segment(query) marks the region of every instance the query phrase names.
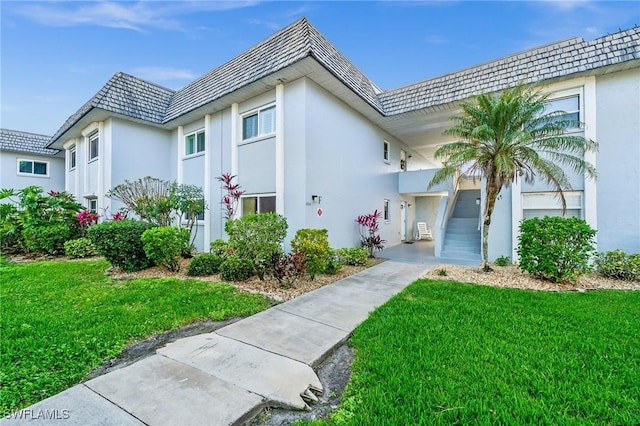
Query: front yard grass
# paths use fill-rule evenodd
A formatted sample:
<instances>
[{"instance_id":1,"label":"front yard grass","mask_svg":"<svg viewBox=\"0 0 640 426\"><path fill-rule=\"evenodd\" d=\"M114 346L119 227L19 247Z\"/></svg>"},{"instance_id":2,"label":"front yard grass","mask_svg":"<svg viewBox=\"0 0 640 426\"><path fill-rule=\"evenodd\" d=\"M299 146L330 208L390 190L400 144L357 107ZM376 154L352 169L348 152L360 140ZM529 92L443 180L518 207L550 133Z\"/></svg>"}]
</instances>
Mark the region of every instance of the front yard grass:
<instances>
[{"instance_id":1,"label":"front yard grass","mask_svg":"<svg viewBox=\"0 0 640 426\"><path fill-rule=\"evenodd\" d=\"M451 282L419 280L372 314L354 333L351 343L356 350L353 374L340 405L327 423L359 425L504 424L599 424L640 425L640 291L538 292L480 286Z\"/></svg>"},{"instance_id":2,"label":"front yard grass","mask_svg":"<svg viewBox=\"0 0 640 426\"><path fill-rule=\"evenodd\" d=\"M239 292L229 285L191 280L153 278L116 282L103 274L109 265L104 261L77 261L73 262L40 262L25 264L1 263L0 372L0 413L4 415L55 394L81 381L87 373L119 354L128 343L203 319L221 320L233 317L251 315L267 308L274 303L263 296Z\"/></svg>"}]
</instances>

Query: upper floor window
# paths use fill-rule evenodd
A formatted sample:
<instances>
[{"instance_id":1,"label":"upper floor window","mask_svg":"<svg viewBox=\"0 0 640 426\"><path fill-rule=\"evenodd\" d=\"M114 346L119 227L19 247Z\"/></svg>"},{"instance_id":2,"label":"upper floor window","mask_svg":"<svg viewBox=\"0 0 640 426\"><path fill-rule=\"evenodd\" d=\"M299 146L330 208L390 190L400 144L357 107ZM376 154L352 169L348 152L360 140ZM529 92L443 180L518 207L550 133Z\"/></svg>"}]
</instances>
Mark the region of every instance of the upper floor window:
<instances>
[{"instance_id":1,"label":"upper floor window","mask_svg":"<svg viewBox=\"0 0 640 426\"><path fill-rule=\"evenodd\" d=\"M49 175L49 171L48 162L43 162L31 160L18 159L18 174L23 175L28 175L41 176L45 177Z\"/></svg>"},{"instance_id":2,"label":"upper floor window","mask_svg":"<svg viewBox=\"0 0 640 426\"><path fill-rule=\"evenodd\" d=\"M275 105L273 105L259 110L244 116L243 119L243 140L245 140L267 135L275 133L276 129Z\"/></svg>"},{"instance_id":3,"label":"upper floor window","mask_svg":"<svg viewBox=\"0 0 640 426\"><path fill-rule=\"evenodd\" d=\"M205 134L204 129L196 132L189 134L185 136L185 156L193 155L199 153L204 152L205 148Z\"/></svg>"},{"instance_id":4,"label":"upper floor window","mask_svg":"<svg viewBox=\"0 0 640 426\"><path fill-rule=\"evenodd\" d=\"M389 142L385 140L384 142L383 140L383 160L386 162L390 162L390 146Z\"/></svg>"},{"instance_id":5,"label":"upper floor window","mask_svg":"<svg viewBox=\"0 0 640 426\"><path fill-rule=\"evenodd\" d=\"M549 100L545 105L544 113L550 113L558 111L565 112L554 119L558 121L571 121L576 124L570 128L580 128L580 99L578 94L573 96Z\"/></svg>"},{"instance_id":6,"label":"upper floor window","mask_svg":"<svg viewBox=\"0 0 640 426\"><path fill-rule=\"evenodd\" d=\"M74 170L76 167L76 149L75 145L71 147L69 151L69 170Z\"/></svg>"},{"instance_id":7,"label":"upper floor window","mask_svg":"<svg viewBox=\"0 0 640 426\"><path fill-rule=\"evenodd\" d=\"M89 136L89 161L91 161L97 159L99 155L99 136L98 132L96 132Z\"/></svg>"}]
</instances>

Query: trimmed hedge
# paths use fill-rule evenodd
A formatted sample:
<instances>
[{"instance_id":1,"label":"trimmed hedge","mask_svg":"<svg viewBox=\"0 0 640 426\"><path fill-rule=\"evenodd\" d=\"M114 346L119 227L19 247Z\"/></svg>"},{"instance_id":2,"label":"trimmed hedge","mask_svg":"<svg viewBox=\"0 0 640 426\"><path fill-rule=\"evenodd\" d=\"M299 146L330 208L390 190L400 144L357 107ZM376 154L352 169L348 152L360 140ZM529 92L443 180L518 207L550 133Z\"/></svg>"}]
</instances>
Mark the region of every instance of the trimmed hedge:
<instances>
[{"instance_id":1,"label":"trimmed hedge","mask_svg":"<svg viewBox=\"0 0 640 426\"><path fill-rule=\"evenodd\" d=\"M146 268L154 264L146 255L141 237L145 231L156 226L146 222L129 219L118 221L108 221L90 227L87 232L88 236L100 254L113 266L118 267L128 272L138 271Z\"/></svg>"},{"instance_id":2,"label":"trimmed hedge","mask_svg":"<svg viewBox=\"0 0 640 426\"><path fill-rule=\"evenodd\" d=\"M250 260L236 256L231 256L220 265L220 275L223 280L234 281L242 281L254 276L254 270L252 262Z\"/></svg>"},{"instance_id":3,"label":"trimmed hedge","mask_svg":"<svg viewBox=\"0 0 640 426\"><path fill-rule=\"evenodd\" d=\"M220 271L220 267L224 260L224 259L216 254L212 253L205 253L194 257L189 265L187 272L187 275L192 276L206 276L215 274Z\"/></svg>"},{"instance_id":4,"label":"trimmed hedge","mask_svg":"<svg viewBox=\"0 0 640 426\"><path fill-rule=\"evenodd\" d=\"M65 255L71 258L82 258L89 257L94 255L96 251L95 247L89 238L78 238L80 239L69 240L64 243L64 247Z\"/></svg>"},{"instance_id":5,"label":"trimmed hedge","mask_svg":"<svg viewBox=\"0 0 640 426\"><path fill-rule=\"evenodd\" d=\"M78 229L62 223L56 224L41 224L24 228L22 231L23 244L27 252L45 254L56 255L64 253L64 243L80 236Z\"/></svg>"},{"instance_id":6,"label":"trimmed hedge","mask_svg":"<svg viewBox=\"0 0 640 426\"><path fill-rule=\"evenodd\" d=\"M141 236L145 253L148 258L155 263L164 266L171 271L175 272L179 271L181 255L189 245L190 233L186 228L180 228L169 226L165 227L152 228L145 230Z\"/></svg>"}]
</instances>

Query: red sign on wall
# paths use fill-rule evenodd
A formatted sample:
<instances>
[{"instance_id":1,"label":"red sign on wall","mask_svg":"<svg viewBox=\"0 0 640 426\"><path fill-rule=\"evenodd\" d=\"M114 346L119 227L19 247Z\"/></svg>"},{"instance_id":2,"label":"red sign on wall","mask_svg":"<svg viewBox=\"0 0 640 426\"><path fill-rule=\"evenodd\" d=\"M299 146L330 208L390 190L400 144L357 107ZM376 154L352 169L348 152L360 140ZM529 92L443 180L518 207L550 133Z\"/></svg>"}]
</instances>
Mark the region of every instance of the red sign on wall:
<instances>
[{"instance_id":1,"label":"red sign on wall","mask_svg":"<svg viewBox=\"0 0 640 426\"><path fill-rule=\"evenodd\" d=\"M320 217L323 215L323 211L322 208L318 208L316 214L317 212L317 216Z\"/></svg>"}]
</instances>

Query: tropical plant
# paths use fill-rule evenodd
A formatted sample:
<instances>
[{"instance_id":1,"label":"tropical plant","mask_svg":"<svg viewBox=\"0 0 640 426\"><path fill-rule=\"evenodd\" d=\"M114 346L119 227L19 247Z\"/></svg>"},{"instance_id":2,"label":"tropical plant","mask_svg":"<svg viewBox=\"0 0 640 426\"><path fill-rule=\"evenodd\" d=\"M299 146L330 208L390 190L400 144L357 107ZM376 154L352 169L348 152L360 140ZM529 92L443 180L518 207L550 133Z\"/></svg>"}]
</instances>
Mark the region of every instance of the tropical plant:
<instances>
[{"instance_id":1,"label":"tropical plant","mask_svg":"<svg viewBox=\"0 0 640 426\"><path fill-rule=\"evenodd\" d=\"M145 230L141 236L144 251L147 257L156 264L164 266L171 271L176 272L180 270L180 257L189 243L189 233L187 229L174 227L158 227Z\"/></svg>"},{"instance_id":2,"label":"tropical plant","mask_svg":"<svg viewBox=\"0 0 640 426\"><path fill-rule=\"evenodd\" d=\"M306 271L313 280L317 274L325 273L331 250L328 239L328 231L325 229L299 229L296 233L294 238L291 242L291 247L294 252L301 253L307 266Z\"/></svg>"},{"instance_id":3,"label":"tropical plant","mask_svg":"<svg viewBox=\"0 0 640 426\"><path fill-rule=\"evenodd\" d=\"M171 199L172 185L170 182L148 176L143 178L132 181L125 180L124 183L118 185L106 193L109 198L121 201L129 210L133 212L141 219L151 223L157 226L171 226L171 221L172 203Z\"/></svg>"},{"instance_id":4,"label":"tropical plant","mask_svg":"<svg viewBox=\"0 0 640 426\"><path fill-rule=\"evenodd\" d=\"M222 189L227 192L222 197L221 203L223 211L227 220L233 219L238 207L239 201L242 195L245 191L241 190L239 184L232 182L237 177L229 173L225 173L215 179L222 183Z\"/></svg>"},{"instance_id":5,"label":"tropical plant","mask_svg":"<svg viewBox=\"0 0 640 426\"><path fill-rule=\"evenodd\" d=\"M485 271L491 271L488 259L488 240L492 214L501 189L520 178L532 183L536 177L543 180L557 192L564 212L567 208L563 191L571 188L569 179L561 164L576 172L584 172L587 177L594 178L596 174L594 166L584 160L585 152L597 150L597 143L575 134L566 134L567 129L578 127L582 124L563 111L549 111L545 109L548 96L535 89L519 85L498 94L482 94L473 99L461 103L462 114L451 118L454 125L443 133L460 138L457 142L446 144L436 150L435 158L443 161L443 167L437 171L429 184L429 188L450 178L462 171L473 176L481 175L484 180L485 199L482 223L482 257Z\"/></svg>"},{"instance_id":6,"label":"tropical plant","mask_svg":"<svg viewBox=\"0 0 640 426\"><path fill-rule=\"evenodd\" d=\"M382 217L382 213L376 209L373 213L358 216L356 220L359 226L359 230L361 238L361 246L369 250L369 256L374 258L374 250L383 250L385 241L378 235L379 227L379 219Z\"/></svg>"}]
</instances>

